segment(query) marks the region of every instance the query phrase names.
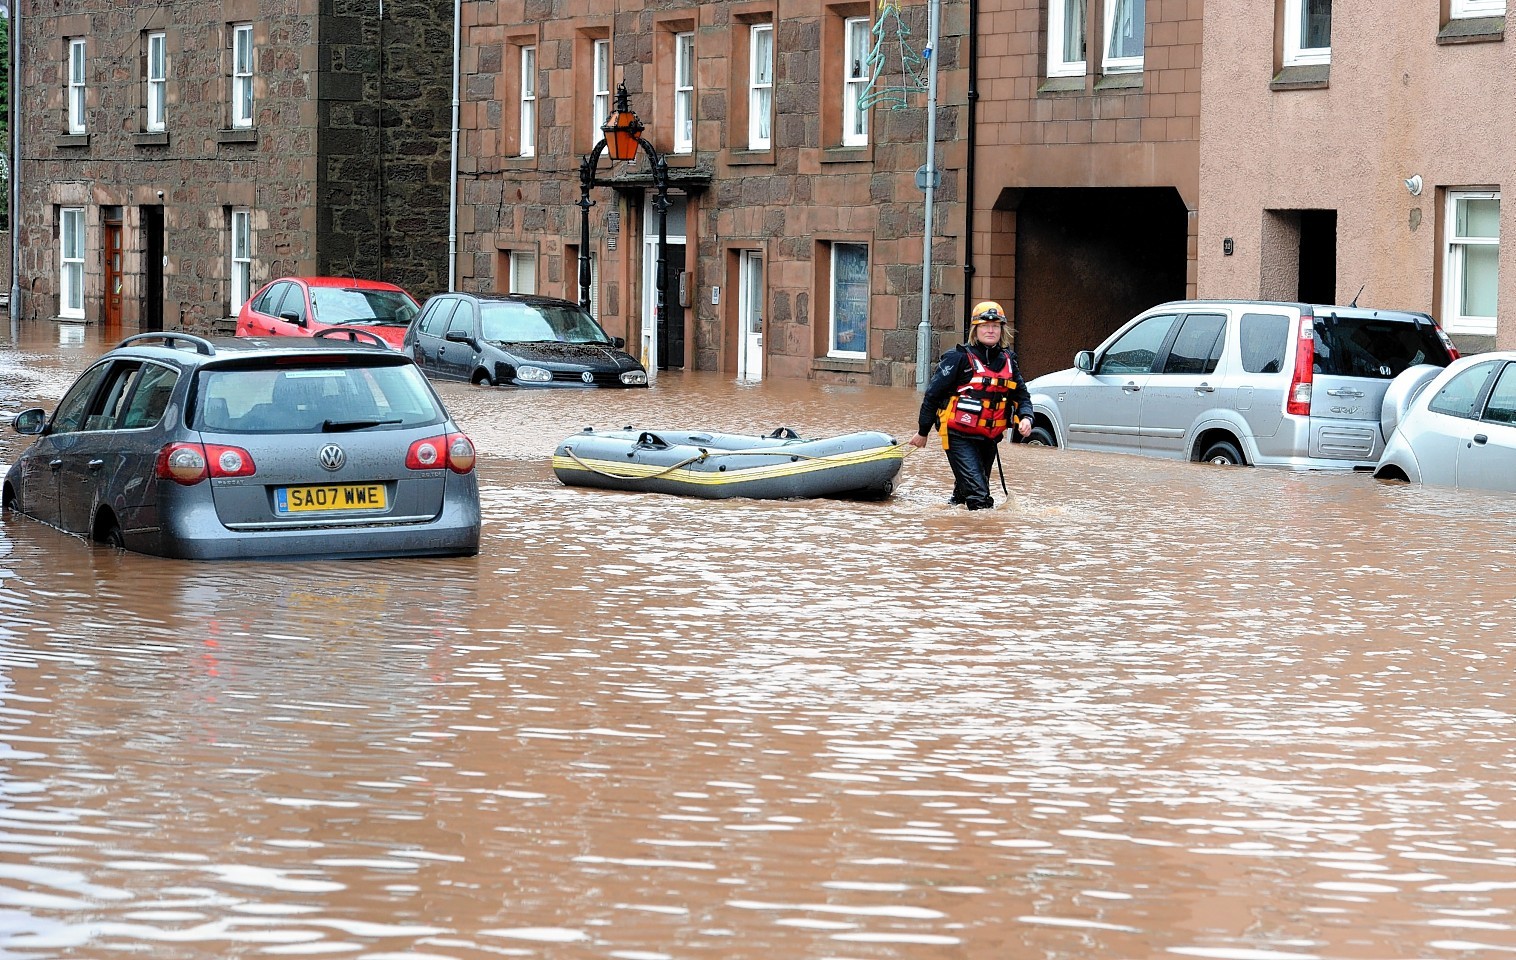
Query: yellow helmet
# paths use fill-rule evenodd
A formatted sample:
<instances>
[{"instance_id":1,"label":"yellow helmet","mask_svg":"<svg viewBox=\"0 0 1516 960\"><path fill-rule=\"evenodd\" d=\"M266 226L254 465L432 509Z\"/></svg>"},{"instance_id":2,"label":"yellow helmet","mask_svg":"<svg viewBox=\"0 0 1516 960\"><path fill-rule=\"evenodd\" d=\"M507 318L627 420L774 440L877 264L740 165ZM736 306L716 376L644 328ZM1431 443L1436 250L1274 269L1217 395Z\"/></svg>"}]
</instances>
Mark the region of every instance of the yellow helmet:
<instances>
[{"instance_id":1,"label":"yellow helmet","mask_svg":"<svg viewBox=\"0 0 1516 960\"><path fill-rule=\"evenodd\" d=\"M971 326L984 322L995 322L1004 323L1006 319L1005 312L999 303L994 301L983 301L974 306L971 317Z\"/></svg>"}]
</instances>

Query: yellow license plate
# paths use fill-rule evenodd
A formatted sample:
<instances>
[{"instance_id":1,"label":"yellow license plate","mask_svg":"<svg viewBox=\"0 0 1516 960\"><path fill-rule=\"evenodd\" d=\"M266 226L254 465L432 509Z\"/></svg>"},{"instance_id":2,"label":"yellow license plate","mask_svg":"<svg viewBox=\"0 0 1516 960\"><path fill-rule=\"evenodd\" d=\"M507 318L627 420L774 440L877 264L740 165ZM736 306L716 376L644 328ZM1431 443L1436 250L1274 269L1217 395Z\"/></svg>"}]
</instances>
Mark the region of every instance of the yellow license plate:
<instances>
[{"instance_id":1,"label":"yellow license plate","mask_svg":"<svg viewBox=\"0 0 1516 960\"><path fill-rule=\"evenodd\" d=\"M381 484L351 484L347 485L323 485L277 488L275 492L277 513L284 514L305 512L382 510L387 507L385 486Z\"/></svg>"}]
</instances>

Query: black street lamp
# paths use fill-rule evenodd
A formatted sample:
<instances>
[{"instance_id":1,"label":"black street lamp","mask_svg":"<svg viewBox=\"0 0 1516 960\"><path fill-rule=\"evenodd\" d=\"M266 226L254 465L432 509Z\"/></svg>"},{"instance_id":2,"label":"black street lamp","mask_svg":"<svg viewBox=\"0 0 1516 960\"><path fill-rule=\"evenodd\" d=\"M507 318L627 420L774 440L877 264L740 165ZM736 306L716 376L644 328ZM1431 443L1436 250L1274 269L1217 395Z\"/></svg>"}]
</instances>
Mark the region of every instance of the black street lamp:
<instances>
[{"instance_id":1,"label":"black street lamp","mask_svg":"<svg viewBox=\"0 0 1516 960\"><path fill-rule=\"evenodd\" d=\"M656 314L653 344L655 362L649 364L650 371L666 365L663 359L667 352L666 304L667 265L666 265L668 190L666 160L641 133L646 128L630 108L627 90L623 82L619 85L613 112L601 128L604 136L582 160L580 167L581 195L581 241L579 251L580 305L589 311L591 275L590 261L589 210L595 203L590 197L591 188L596 185L595 172L601 153L607 153L614 162L634 161L639 148L647 155L657 193L654 206L658 212L658 240L656 274Z\"/></svg>"}]
</instances>

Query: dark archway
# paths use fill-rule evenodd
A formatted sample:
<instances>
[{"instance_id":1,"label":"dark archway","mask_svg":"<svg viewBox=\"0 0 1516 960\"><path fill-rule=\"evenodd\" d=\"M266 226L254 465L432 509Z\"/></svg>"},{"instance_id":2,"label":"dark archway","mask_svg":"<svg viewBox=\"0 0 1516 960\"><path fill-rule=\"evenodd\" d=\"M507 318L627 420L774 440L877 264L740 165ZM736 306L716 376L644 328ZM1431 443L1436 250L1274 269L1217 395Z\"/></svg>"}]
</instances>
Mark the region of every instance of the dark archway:
<instances>
[{"instance_id":1,"label":"dark archway","mask_svg":"<svg viewBox=\"0 0 1516 960\"><path fill-rule=\"evenodd\" d=\"M1165 300L1182 299L1186 295L1189 214L1177 191L1171 188L1049 188L1020 191L1016 212L1015 318L1016 348L1023 372L1028 378L1071 366L1075 351L1092 348L1134 314Z\"/></svg>"}]
</instances>

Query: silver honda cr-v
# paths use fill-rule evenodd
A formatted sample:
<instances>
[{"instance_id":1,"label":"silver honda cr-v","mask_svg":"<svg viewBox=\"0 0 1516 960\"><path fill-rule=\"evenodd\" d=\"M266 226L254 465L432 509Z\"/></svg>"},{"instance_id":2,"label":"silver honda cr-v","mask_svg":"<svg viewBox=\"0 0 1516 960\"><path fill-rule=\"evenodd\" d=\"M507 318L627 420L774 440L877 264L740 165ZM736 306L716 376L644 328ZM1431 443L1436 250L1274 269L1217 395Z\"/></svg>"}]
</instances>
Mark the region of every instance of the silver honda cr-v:
<instances>
[{"instance_id":1,"label":"silver honda cr-v","mask_svg":"<svg viewBox=\"0 0 1516 960\"><path fill-rule=\"evenodd\" d=\"M1095 350L1077 353L1074 367L1029 381L1036 419L1029 443L1220 463L1327 469L1372 469L1384 447L1380 410L1389 384L1402 371L1422 363L1445 367L1458 353L1433 318L1420 313L1283 302L1235 301L1176 301L1155 306L1124 325Z\"/></svg>"}]
</instances>

